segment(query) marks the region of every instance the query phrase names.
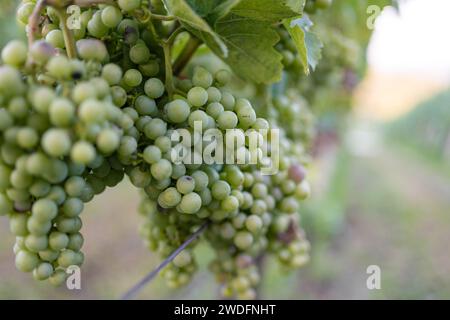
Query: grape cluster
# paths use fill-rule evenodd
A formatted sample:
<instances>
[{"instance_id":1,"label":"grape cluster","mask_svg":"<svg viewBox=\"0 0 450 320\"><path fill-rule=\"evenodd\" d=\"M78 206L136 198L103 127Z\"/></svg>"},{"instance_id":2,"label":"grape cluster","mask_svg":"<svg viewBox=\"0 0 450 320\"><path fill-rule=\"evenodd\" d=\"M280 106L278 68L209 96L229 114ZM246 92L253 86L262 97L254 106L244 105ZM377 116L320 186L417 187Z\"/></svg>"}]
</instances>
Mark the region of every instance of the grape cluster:
<instances>
[{"instance_id":1,"label":"grape cluster","mask_svg":"<svg viewBox=\"0 0 450 320\"><path fill-rule=\"evenodd\" d=\"M280 159L275 160L280 170L274 175L262 175L262 167L271 162L270 138L260 132L277 126L257 115L250 101L235 96L225 88L231 77L228 71L221 70L214 74L198 66L190 78L175 77L173 85L162 81L168 70L161 45L147 26L148 18L142 9L146 1L136 0L118 0L116 5L97 5L81 9L80 28L73 30L78 59L71 58L60 11L50 6L42 10L38 38L29 48L20 41L12 41L2 50L0 72L0 215L8 215L12 232L16 237L16 265L19 270L33 273L35 280L48 280L57 286L65 281L67 267L82 264L84 259L81 249L83 244L81 214L85 204L109 187L116 186L126 175L142 194L140 209L145 221L141 228L141 233L148 247L165 258L177 248L200 226L208 221L209 225L203 237L177 256L162 273L171 288L186 285L197 269L193 248L202 240L210 244L218 254L210 267L223 287L223 295L254 299L259 279L257 260L266 252L272 252L287 268L299 267L308 260L308 244L298 222L299 202L309 195L309 185L305 178L305 170L294 154L289 135L297 134L292 123L281 139ZM28 24L36 1L24 0L17 12L18 21ZM224 146L224 155L213 151L214 162L206 164L203 154L218 144ZM253 155L246 132L263 142ZM214 130L222 134L212 140L198 134L198 127L203 131ZM171 24L155 23L159 35L163 36L171 30ZM280 102L278 122L292 116ZM226 133L233 129L238 143L229 143ZM159 0L150 2L157 10L165 10ZM188 134L194 139L175 141L174 137Z\"/></svg>"}]
</instances>

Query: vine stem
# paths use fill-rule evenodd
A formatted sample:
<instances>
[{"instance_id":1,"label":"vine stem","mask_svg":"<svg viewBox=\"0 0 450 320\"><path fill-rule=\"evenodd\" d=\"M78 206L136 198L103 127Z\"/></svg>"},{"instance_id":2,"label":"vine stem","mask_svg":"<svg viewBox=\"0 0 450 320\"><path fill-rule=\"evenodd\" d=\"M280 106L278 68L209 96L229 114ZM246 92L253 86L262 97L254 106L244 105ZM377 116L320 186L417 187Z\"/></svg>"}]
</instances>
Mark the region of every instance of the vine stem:
<instances>
[{"instance_id":1,"label":"vine stem","mask_svg":"<svg viewBox=\"0 0 450 320\"><path fill-rule=\"evenodd\" d=\"M169 99L172 99L173 93L175 90L173 75L171 56L171 47L169 43L167 42L163 42L162 45L164 53L165 61L165 81L166 89L168 93L169 97Z\"/></svg>"},{"instance_id":2,"label":"vine stem","mask_svg":"<svg viewBox=\"0 0 450 320\"><path fill-rule=\"evenodd\" d=\"M28 39L28 43L30 49L33 44L38 30L39 24L40 13L46 4L46 0L38 0L34 9L32 13L29 18L28 25L28 33L27 31Z\"/></svg>"},{"instance_id":3,"label":"vine stem","mask_svg":"<svg viewBox=\"0 0 450 320\"><path fill-rule=\"evenodd\" d=\"M72 30L67 26L67 15L65 10L63 9L57 9L56 11L59 17L60 21L60 26L62 30L64 39L67 56L71 59L76 59L77 57L77 53L74 35Z\"/></svg>"},{"instance_id":4,"label":"vine stem","mask_svg":"<svg viewBox=\"0 0 450 320\"><path fill-rule=\"evenodd\" d=\"M207 221L196 231L181 245L155 269L149 273L139 282L121 297L121 300L129 300L136 296L145 286L148 283L158 275L161 270L174 260L177 255L181 253L184 249L196 239L205 231L209 224L209 221Z\"/></svg>"},{"instance_id":5,"label":"vine stem","mask_svg":"<svg viewBox=\"0 0 450 320\"><path fill-rule=\"evenodd\" d=\"M196 38L191 36L191 37L181 53L176 60L174 64L173 69L174 74L178 74L181 73L196 51L200 45L201 44L200 40Z\"/></svg>"}]
</instances>

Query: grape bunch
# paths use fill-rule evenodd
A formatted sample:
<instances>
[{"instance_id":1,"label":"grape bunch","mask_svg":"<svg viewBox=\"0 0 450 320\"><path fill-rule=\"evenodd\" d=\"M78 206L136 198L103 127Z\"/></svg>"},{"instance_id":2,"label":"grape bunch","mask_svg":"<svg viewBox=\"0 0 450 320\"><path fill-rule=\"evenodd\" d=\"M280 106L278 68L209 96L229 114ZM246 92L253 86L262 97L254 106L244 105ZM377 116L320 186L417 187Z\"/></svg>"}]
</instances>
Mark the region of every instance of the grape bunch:
<instances>
[{"instance_id":1,"label":"grape bunch","mask_svg":"<svg viewBox=\"0 0 450 320\"><path fill-rule=\"evenodd\" d=\"M9 216L11 232L16 236L16 265L19 270L32 273L34 278L59 285L67 279L66 268L83 264L84 256L81 250L83 243L81 214L85 204L109 187L115 186L126 176L142 195L139 211L145 219L140 232L149 248L165 259L202 225L208 225L204 235L179 254L162 273L170 287L177 287L187 284L198 268L194 253L195 244L204 241L218 253L210 266L222 286L223 295L254 299L259 281L258 261L266 252L273 253L286 268L298 268L308 261L309 244L300 226L298 214L300 203L310 192L305 170L294 150L292 137L298 134L291 119L285 132L280 137L280 153L277 158L267 132L293 115L286 103L280 101L278 117L269 121L258 115L249 100L236 97L226 86L232 78L228 71L220 70L213 74L198 65L190 77L172 74L166 48L161 39L169 36L176 22L154 21L154 30L148 28L147 0L119 0L111 4L97 4L81 8L79 28L67 31L66 18L59 7L47 6L40 11L37 31L27 26L36 39L28 46L17 40L11 42L1 51L0 81L0 214ZM17 11L17 19L26 25L30 22L37 1L24 0ZM274 175L264 175L263 168L270 164L280 168ZM166 13L160 1L154 0L150 4L157 13ZM251 136L260 143L256 149L251 149ZM226 136L231 130L234 134L232 141ZM210 150L210 161L204 159Z\"/></svg>"}]
</instances>

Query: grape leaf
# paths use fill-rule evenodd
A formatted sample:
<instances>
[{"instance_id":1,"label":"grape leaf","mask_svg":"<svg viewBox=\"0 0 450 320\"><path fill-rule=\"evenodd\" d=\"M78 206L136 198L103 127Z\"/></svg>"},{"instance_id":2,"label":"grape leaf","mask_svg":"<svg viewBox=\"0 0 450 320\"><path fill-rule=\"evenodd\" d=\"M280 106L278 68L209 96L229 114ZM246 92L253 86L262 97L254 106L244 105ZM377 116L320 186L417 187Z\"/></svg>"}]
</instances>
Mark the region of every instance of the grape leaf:
<instances>
[{"instance_id":1,"label":"grape leaf","mask_svg":"<svg viewBox=\"0 0 450 320\"><path fill-rule=\"evenodd\" d=\"M312 23L308 17L304 15L304 17L296 19L288 19L284 21L284 25L290 34L296 46L299 53L301 62L304 68L305 75L310 73L310 67L313 71L316 67L318 62L321 58L321 51L323 47L322 43L316 34L310 31Z\"/></svg>"},{"instance_id":2,"label":"grape leaf","mask_svg":"<svg viewBox=\"0 0 450 320\"><path fill-rule=\"evenodd\" d=\"M229 14L232 9L242 1L243 0L228 0L224 1L211 12L208 17L207 20L211 22L211 25L214 25L215 22L221 18L225 17L228 13Z\"/></svg>"},{"instance_id":3,"label":"grape leaf","mask_svg":"<svg viewBox=\"0 0 450 320\"><path fill-rule=\"evenodd\" d=\"M305 0L243 0L230 11L234 14L239 16L261 21L274 22L289 18L297 17L302 14L304 4Z\"/></svg>"},{"instance_id":4,"label":"grape leaf","mask_svg":"<svg viewBox=\"0 0 450 320\"><path fill-rule=\"evenodd\" d=\"M271 26L265 22L252 20L244 17L240 17L233 14L230 14L216 22L215 30L229 49L229 53L228 57L222 56L213 45L209 47L224 60L237 74L249 79L251 79L257 83L271 83L277 81L281 78L282 70L281 55L274 49L274 45L279 41L279 37L277 33Z\"/></svg>"},{"instance_id":5,"label":"grape leaf","mask_svg":"<svg viewBox=\"0 0 450 320\"><path fill-rule=\"evenodd\" d=\"M204 18L205 17L209 15L222 1L220 0L186 0L186 1L193 10L200 16Z\"/></svg>"},{"instance_id":6,"label":"grape leaf","mask_svg":"<svg viewBox=\"0 0 450 320\"><path fill-rule=\"evenodd\" d=\"M176 16L184 27L196 35L201 39L206 41L206 37L209 42L213 43L216 48L219 48L221 55L228 56L228 50L225 44L220 38L212 29L209 24L192 9L188 3L184 0L163 0L166 7L171 15Z\"/></svg>"}]
</instances>

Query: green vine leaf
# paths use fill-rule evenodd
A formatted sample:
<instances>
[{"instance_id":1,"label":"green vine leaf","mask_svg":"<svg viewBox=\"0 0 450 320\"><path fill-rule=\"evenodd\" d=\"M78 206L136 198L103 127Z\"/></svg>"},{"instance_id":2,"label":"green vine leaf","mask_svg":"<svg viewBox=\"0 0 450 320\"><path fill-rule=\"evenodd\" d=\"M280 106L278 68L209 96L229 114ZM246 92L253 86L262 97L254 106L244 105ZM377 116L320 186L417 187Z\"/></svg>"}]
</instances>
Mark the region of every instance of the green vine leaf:
<instances>
[{"instance_id":1,"label":"green vine leaf","mask_svg":"<svg viewBox=\"0 0 450 320\"><path fill-rule=\"evenodd\" d=\"M295 43L300 56L300 60L304 68L305 75L310 73L310 69L315 70L318 63L322 56L322 51L323 45L322 43L316 34L310 31L312 24L311 20L307 16L303 16L305 17L294 19L288 19L284 21L284 25L290 34Z\"/></svg>"},{"instance_id":2,"label":"green vine leaf","mask_svg":"<svg viewBox=\"0 0 450 320\"><path fill-rule=\"evenodd\" d=\"M272 83L278 81L281 77L283 67L281 61L282 57L274 48L275 44L279 41L279 37L276 31L267 23L237 16L238 15L230 14L225 17L217 21L215 29L217 33L228 47L229 53L228 57L221 56L214 46L209 47L217 54L238 74L257 83Z\"/></svg>"},{"instance_id":3,"label":"green vine leaf","mask_svg":"<svg viewBox=\"0 0 450 320\"><path fill-rule=\"evenodd\" d=\"M276 22L281 20L301 16L303 11L305 0L242 0L241 2L232 8L231 13L239 16L261 21Z\"/></svg>"},{"instance_id":4,"label":"green vine leaf","mask_svg":"<svg viewBox=\"0 0 450 320\"><path fill-rule=\"evenodd\" d=\"M170 14L178 18L181 24L188 30L205 42L209 42L214 44L214 46L220 50L220 54L226 57L228 56L228 51L227 47L217 34L213 31L209 24L184 0L163 0ZM197 0L196 2L201 3Z\"/></svg>"}]
</instances>

